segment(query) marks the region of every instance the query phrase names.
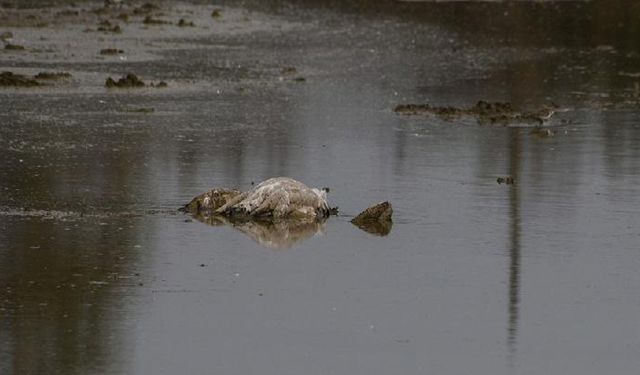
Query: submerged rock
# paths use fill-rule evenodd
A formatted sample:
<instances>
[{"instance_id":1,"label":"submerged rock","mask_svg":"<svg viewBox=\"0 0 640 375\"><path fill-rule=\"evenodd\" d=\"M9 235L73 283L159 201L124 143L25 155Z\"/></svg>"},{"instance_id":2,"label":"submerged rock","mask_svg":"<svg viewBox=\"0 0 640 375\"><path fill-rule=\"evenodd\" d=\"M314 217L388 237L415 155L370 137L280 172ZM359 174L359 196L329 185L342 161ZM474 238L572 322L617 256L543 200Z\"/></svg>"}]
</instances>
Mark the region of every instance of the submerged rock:
<instances>
[{"instance_id":1,"label":"submerged rock","mask_svg":"<svg viewBox=\"0 0 640 375\"><path fill-rule=\"evenodd\" d=\"M353 219L350 221L359 228L369 233L376 235L385 236L390 233L392 226L392 218L393 210L391 204L386 201L374 205L366 209Z\"/></svg>"}]
</instances>

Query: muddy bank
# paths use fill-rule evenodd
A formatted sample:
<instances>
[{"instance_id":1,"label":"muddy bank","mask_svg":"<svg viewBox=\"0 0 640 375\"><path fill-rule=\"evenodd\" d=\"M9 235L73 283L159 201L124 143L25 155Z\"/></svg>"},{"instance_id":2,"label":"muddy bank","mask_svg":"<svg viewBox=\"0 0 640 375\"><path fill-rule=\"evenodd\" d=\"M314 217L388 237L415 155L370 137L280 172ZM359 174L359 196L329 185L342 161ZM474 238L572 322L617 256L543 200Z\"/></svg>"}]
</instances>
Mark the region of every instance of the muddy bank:
<instances>
[{"instance_id":1,"label":"muddy bank","mask_svg":"<svg viewBox=\"0 0 640 375\"><path fill-rule=\"evenodd\" d=\"M552 117L556 111L557 106L553 105L546 106L533 111L526 111L515 108L511 103L505 102L494 102L478 101L474 106L467 108L461 108L449 106L432 106L428 104L402 104L395 107L394 111L399 114L408 115L434 115L445 121L453 121L465 117L472 117L476 119L479 124L482 124L506 126L518 124L529 124L542 125Z\"/></svg>"},{"instance_id":2,"label":"muddy bank","mask_svg":"<svg viewBox=\"0 0 640 375\"><path fill-rule=\"evenodd\" d=\"M163 88L168 86L167 82L162 81L155 83L151 83L147 84L143 81L136 75L132 73L128 73L127 75L122 77L116 81L116 80L111 77L108 77L105 82L105 87L110 88L135 88L148 87Z\"/></svg>"}]
</instances>

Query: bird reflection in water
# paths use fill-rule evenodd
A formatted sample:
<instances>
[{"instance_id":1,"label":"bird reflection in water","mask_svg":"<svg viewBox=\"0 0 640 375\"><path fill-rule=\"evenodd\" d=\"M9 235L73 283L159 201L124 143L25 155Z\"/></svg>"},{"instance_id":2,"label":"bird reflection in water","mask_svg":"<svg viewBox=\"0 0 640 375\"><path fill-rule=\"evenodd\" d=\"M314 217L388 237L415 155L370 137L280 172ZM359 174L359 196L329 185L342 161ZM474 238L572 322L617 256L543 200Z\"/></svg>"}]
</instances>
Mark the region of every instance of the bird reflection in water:
<instances>
[{"instance_id":1,"label":"bird reflection in water","mask_svg":"<svg viewBox=\"0 0 640 375\"><path fill-rule=\"evenodd\" d=\"M261 245L273 249L287 249L292 247L297 243L317 235L321 235L325 233L326 219L281 219L279 220L239 219L217 215L210 216L202 215L194 215L194 218L206 224L214 226L227 225L245 234Z\"/></svg>"}]
</instances>

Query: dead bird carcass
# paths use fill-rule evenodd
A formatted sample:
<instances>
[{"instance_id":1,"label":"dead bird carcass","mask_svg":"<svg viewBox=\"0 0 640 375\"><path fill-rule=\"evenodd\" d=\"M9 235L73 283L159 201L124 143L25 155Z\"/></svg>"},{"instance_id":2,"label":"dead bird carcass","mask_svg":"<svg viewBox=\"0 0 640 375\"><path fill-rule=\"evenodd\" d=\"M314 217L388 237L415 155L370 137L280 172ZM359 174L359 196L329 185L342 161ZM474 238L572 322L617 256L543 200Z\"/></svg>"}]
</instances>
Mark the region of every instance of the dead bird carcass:
<instances>
[{"instance_id":1,"label":"dead bird carcass","mask_svg":"<svg viewBox=\"0 0 640 375\"><path fill-rule=\"evenodd\" d=\"M270 178L245 193L235 189L215 188L192 199L182 210L191 213L197 220L210 225L228 225L248 235L261 244L274 248L288 248L297 242L323 232L327 217L338 214L338 208L330 206L327 200L328 188L311 188L301 182L285 177ZM391 221L392 209L388 201L368 208L352 221L356 226L370 233L382 236L389 234L392 225Z\"/></svg>"},{"instance_id":2,"label":"dead bird carcass","mask_svg":"<svg viewBox=\"0 0 640 375\"><path fill-rule=\"evenodd\" d=\"M311 188L299 181L285 177L276 177L264 181L248 192L242 192L231 189L214 189L193 199L184 209L194 214L215 215L237 218L268 218L279 219L290 218L313 219L325 218L332 214L337 212L337 208L331 208L327 201L327 189Z\"/></svg>"}]
</instances>

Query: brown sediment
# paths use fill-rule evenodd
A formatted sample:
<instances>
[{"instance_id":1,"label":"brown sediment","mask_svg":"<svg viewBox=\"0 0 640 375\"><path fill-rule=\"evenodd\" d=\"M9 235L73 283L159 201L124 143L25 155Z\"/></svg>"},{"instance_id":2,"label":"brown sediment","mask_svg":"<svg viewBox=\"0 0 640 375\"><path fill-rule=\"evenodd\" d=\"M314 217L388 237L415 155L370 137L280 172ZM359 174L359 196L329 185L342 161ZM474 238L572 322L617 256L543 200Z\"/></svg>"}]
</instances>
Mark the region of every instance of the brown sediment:
<instances>
[{"instance_id":1,"label":"brown sediment","mask_svg":"<svg viewBox=\"0 0 640 375\"><path fill-rule=\"evenodd\" d=\"M42 84L36 81L36 80L20 74L15 74L6 70L5 72L0 73L0 86L11 87L31 87L42 86Z\"/></svg>"},{"instance_id":2,"label":"brown sediment","mask_svg":"<svg viewBox=\"0 0 640 375\"><path fill-rule=\"evenodd\" d=\"M292 75L297 73L297 69L296 68L292 66L288 66L281 69L281 74L286 75Z\"/></svg>"},{"instance_id":3,"label":"brown sediment","mask_svg":"<svg viewBox=\"0 0 640 375\"><path fill-rule=\"evenodd\" d=\"M10 43L6 44L4 49L7 50L25 50L25 47L21 45L13 44Z\"/></svg>"},{"instance_id":4,"label":"brown sediment","mask_svg":"<svg viewBox=\"0 0 640 375\"><path fill-rule=\"evenodd\" d=\"M130 73L116 81L112 77L108 77L104 85L109 88L127 88L144 87L145 83L134 74Z\"/></svg>"},{"instance_id":5,"label":"brown sediment","mask_svg":"<svg viewBox=\"0 0 640 375\"><path fill-rule=\"evenodd\" d=\"M46 80L52 80L66 78L70 78L71 74L67 72L41 72L34 76L35 79Z\"/></svg>"},{"instance_id":6,"label":"brown sediment","mask_svg":"<svg viewBox=\"0 0 640 375\"><path fill-rule=\"evenodd\" d=\"M195 26L194 22L185 20L186 19L180 19L177 25L180 27L195 27Z\"/></svg>"},{"instance_id":7,"label":"brown sediment","mask_svg":"<svg viewBox=\"0 0 640 375\"><path fill-rule=\"evenodd\" d=\"M474 117L481 124L501 125L505 126L518 123L535 123L542 124L553 115L554 110L549 107L545 107L535 111L521 111L514 108L511 103L505 102L496 102L478 101L475 105L469 108L460 108L448 106L432 106L428 104L402 104L395 107L394 112L407 115L414 115L429 114L437 116L446 121L451 121L465 116Z\"/></svg>"},{"instance_id":8,"label":"brown sediment","mask_svg":"<svg viewBox=\"0 0 640 375\"><path fill-rule=\"evenodd\" d=\"M103 55L112 55L123 54L124 52L124 50L115 48L108 48L100 50L100 54Z\"/></svg>"}]
</instances>

